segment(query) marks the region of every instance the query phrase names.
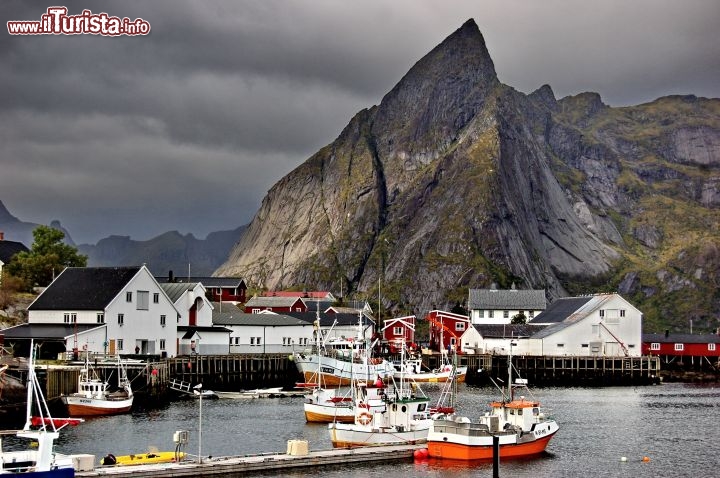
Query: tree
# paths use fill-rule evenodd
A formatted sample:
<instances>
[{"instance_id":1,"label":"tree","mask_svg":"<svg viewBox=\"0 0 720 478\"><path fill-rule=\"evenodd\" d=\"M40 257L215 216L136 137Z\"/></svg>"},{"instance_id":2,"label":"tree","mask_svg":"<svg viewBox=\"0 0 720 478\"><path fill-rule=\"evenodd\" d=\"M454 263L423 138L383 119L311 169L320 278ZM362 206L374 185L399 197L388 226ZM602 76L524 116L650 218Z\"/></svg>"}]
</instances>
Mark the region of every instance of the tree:
<instances>
[{"instance_id":1,"label":"tree","mask_svg":"<svg viewBox=\"0 0 720 478\"><path fill-rule=\"evenodd\" d=\"M524 324L528 321L525 315L522 311L517 314L513 316L511 320L511 324Z\"/></svg>"},{"instance_id":2,"label":"tree","mask_svg":"<svg viewBox=\"0 0 720 478\"><path fill-rule=\"evenodd\" d=\"M37 286L46 286L66 267L85 267L87 263L87 256L78 254L77 248L63 243L65 235L62 231L48 226L39 226L33 232L34 241L30 251L17 253L7 266L8 272L23 281L27 289Z\"/></svg>"}]
</instances>

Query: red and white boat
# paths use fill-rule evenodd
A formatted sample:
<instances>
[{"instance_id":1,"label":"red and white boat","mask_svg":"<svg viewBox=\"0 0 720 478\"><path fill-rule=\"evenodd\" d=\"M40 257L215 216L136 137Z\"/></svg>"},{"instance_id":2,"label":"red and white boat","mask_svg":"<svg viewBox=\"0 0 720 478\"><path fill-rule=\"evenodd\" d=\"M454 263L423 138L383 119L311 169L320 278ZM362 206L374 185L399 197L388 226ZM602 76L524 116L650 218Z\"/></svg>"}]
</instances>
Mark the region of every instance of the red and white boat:
<instances>
[{"instance_id":1,"label":"red and white boat","mask_svg":"<svg viewBox=\"0 0 720 478\"><path fill-rule=\"evenodd\" d=\"M120 361L117 362L119 390L110 392L108 382L100 379L92 373L87 356L85 366L81 371L78 384L78 392L60 397L67 408L70 416L96 416L122 414L130 411L133 403L133 392L124 367Z\"/></svg>"},{"instance_id":2,"label":"red and white boat","mask_svg":"<svg viewBox=\"0 0 720 478\"><path fill-rule=\"evenodd\" d=\"M512 357L508 356L508 386L507 395L503 394L503 401L490 402L491 409L475 421L463 416L452 414L434 416L427 439L429 456L435 458L462 460L484 460L493 459L494 448L493 437L499 437L499 459L526 457L542 453L560 428L554 419L545 416L540 410L540 403L535 400L528 400L523 396L514 399L514 388L520 387L527 388L527 381L519 379L512 385Z\"/></svg>"}]
</instances>

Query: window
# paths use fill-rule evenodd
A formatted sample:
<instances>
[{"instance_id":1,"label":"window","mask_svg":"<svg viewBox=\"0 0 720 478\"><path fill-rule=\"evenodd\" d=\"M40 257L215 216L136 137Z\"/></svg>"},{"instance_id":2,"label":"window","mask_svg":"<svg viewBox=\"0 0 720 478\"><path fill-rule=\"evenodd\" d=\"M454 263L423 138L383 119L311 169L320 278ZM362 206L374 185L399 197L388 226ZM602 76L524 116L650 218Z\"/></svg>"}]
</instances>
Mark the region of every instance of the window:
<instances>
[{"instance_id":1,"label":"window","mask_svg":"<svg viewBox=\"0 0 720 478\"><path fill-rule=\"evenodd\" d=\"M118 350L123 350L124 344L124 340L122 339L118 339L117 342L117 346Z\"/></svg>"},{"instance_id":2,"label":"window","mask_svg":"<svg viewBox=\"0 0 720 478\"><path fill-rule=\"evenodd\" d=\"M70 313L64 313L63 318L64 316L64 323L70 323Z\"/></svg>"},{"instance_id":3,"label":"window","mask_svg":"<svg viewBox=\"0 0 720 478\"><path fill-rule=\"evenodd\" d=\"M464 331L466 327L466 326L465 322L456 322L455 325L455 330L458 331Z\"/></svg>"},{"instance_id":4,"label":"window","mask_svg":"<svg viewBox=\"0 0 720 478\"><path fill-rule=\"evenodd\" d=\"M534 311L530 310L532 311L528 311L528 317L532 319L535 315Z\"/></svg>"},{"instance_id":5,"label":"window","mask_svg":"<svg viewBox=\"0 0 720 478\"><path fill-rule=\"evenodd\" d=\"M122 326L124 323L124 315L125 314L119 313L117 317L118 319L118 324Z\"/></svg>"},{"instance_id":6,"label":"window","mask_svg":"<svg viewBox=\"0 0 720 478\"><path fill-rule=\"evenodd\" d=\"M564 348L564 343L558 343L557 346L557 348Z\"/></svg>"},{"instance_id":7,"label":"window","mask_svg":"<svg viewBox=\"0 0 720 478\"><path fill-rule=\"evenodd\" d=\"M256 345L261 345L261 337L256 337Z\"/></svg>"},{"instance_id":8,"label":"window","mask_svg":"<svg viewBox=\"0 0 720 478\"><path fill-rule=\"evenodd\" d=\"M75 313L64 313L63 317L65 323L77 323L77 314Z\"/></svg>"},{"instance_id":9,"label":"window","mask_svg":"<svg viewBox=\"0 0 720 478\"><path fill-rule=\"evenodd\" d=\"M165 350L166 346L166 342L165 339L160 339L159 344L160 351L161 350Z\"/></svg>"},{"instance_id":10,"label":"window","mask_svg":"<svg viewBox=\"0 0 720 478\"><path fill-rule=\"evenodd\" d=\"M132 302L132 292L126 292L126 302Z\"/></svg>"},{"instance_id":11,"label":"window","mask_svg":"<svg viewBox=\"0 0 720 478\"><path fill-rule=\"evenodd\" d=\"M305 346L308 344L308 338L304 337L303 338L299 338L298 343L299 344Z\"/></svg>"},{"instance_id":12,"label":"window","mask_svg":"<svg viewBox=\"0 0 720 478\"><path fill-rule=\"evenodd\" d=\"M484 318L484 310L479 310L478 313L478 318Z\"/></svg>"},{"instance_id":13,"label":"window","mask_svg":"<svg viewBox=\"0 0 720 478\"><path fill-rule=\"evenodd\" d=\"M601 318L605 316L605 311L602 309L599 310L599 315Z\"/></svg>"},{"instance_id":14,"label":"window","mask_svg":"<svg viewBox=\"0 0 720 478\"><path fill-rule=\"evenodd\" d=\"M164 327L166 326L166 315L160 315L160 325Z\"/></svg>"},{"instance_id":15,"label":"window","mask_svg":"<svg viewBox=\"0 0 720 478\"><path fill-rule=\"evenodd\" d=\"M621 318L624 318L625 316L625 311L626 313L625 309L620 309L619 314Z\"/></svg>"},{"instance_id":16,"label":"window","mask_svg":"<svg viewBox=\"0 0 720 478\"><path fill-rule=\"evenodd\" d=\"M715 351L716 349L716 344L714 343L709 343L708 346L708 351Z\"/></svg>"},{"instance_id":17,"label":"window","mask_svg":"<svg viewBox=\"0 0 720 478\"><path fill-rule=\"evenodd\" d=\"M596 337L599 337L600 335L600 325L598 324L594 324L596 325L591 325L591 334Z\"/></svg>"},{"instance_id":18,"label":"window","mask_svg":"<svg viewBox=\"0 0 720 478\"><path fill-rule=\"evenodd\" d=\"M256 314L260 313L261 310L258 308L253 308L252 311L253 314Z\"/></svg>"},{"instance_id":19,"label":"window","mask_svg":"<svg viewBox=\"0 0 720 478\"><path fill-rule=\"evenodd\" d=\"M488 313L488 318L493 318L494 316L494 312L493 310L489 310Z\"/></svg>"},{"instance_id":20,"label":"window","mask_svg":"<svg viewBox=\"0 0 720 478\"><path fill-rule=\"evenodd\" d=\"M250 345L258 346L261 345L261 337L250 337Z\"/></svg>"},{"instance_id":21,"label":"window","mask_svg":"<svg viewBox=\"0 0 720 478\"><path fill-rule=\"evenodd\" d=\"M159 293L153 293L153 303L158 304L159 302Z\"/></svg>"},{"instance_id":22,"label":"window","mask_svg":"<svg viewBox=\"0 0 720 478\"><path fill-rule=\"evenodd\" d=\"M628 344L627 347L631 349L634 348L635 348L635 344Z\"/></svg>"},{"instance_id":23,"label":"window","mask_svg":"<svg viewBox=\"0 0 720 478\"><path fill-rule=\"evenodd\" d=\"M298 312L302 312L302 308L300 307L296 307L295 311Z\"/></svg>"},{"instance_id":24,"label":"window","mask_svg":"<svg viewBox=\"0 0 720 478\"><path fill-rule=\"evenodd\" d=\"M293 344L293 339L290 337L283 337L283 345L289 346Z\"/></svg>"},{"instance_id":25,"label":"window","mask_svg":"<svg viewBox=\"0 0 720 478\"><path fill-rule=\"evenodd\" d=\"M394 327L393 328L393 335L398 336L402 336L404 335L402 326L396 326Z\"/></svg>"},{"instance_id":26,"label":"window","mask_svg":"<svg viewBox=\"0 0 720 478\"><path fill-rule=\"evenodd\" d=\"M503 313L503 318L508 319L509 317L509 312L508 310L504 310Z\"/></svg>"},{"instance_id":27,"label":"window","mask_svg":"<svg viewBox=\"0 0 720 478\"><path fill-rule=\"evenodd\" d=\"M589 344L588 343L585 343L581 344L581 347L584 348L588 348L589 346Z\"/></svg>"},{"instance_id":28,"label":"window","mask_svg":"<svg viewBox=\"0 0 720 478\"><path fill-rule=\"evenodd\" d=\"M650 350L656 351L661 349L660 343L651 343L650 346Z\"/></svg>"},{"instance_id":29,"label":"window","mask_svg":"<svg viewBox=\"0 0 720 478\"><path fill-rule=\"evenodd\" d=\"M102 313L97 313L97 323L104 323L104 313L100 312Z\"/></svg>"},{"instance_id":30,"label":"window","mask_svg":"<svg viewBox=\"0 0 720 478\"><path fill-rule=\"evenodd\" d=\"M255 345L255 337L250 337L250 345Z\"/></svg>"},{"instance_id":31,"label":"window","mask_svg":"<svg viewBox=\"0 0 720 478\"><path fill-rule=\"evenodd\" d=\"M137 299L136 310L149 310L149 291L137 291Z\"/></svg>"},{"instance_id":32,"label":"window","mask_svg":"<svg viewBox=\"0 0 720 478\"><path fill-rule=\"evenodd\" d=\"M675 343L674 346L674 350L677 351L683 351L684 349L684 344L682 343Z\"/></svg>"}]
</instances>

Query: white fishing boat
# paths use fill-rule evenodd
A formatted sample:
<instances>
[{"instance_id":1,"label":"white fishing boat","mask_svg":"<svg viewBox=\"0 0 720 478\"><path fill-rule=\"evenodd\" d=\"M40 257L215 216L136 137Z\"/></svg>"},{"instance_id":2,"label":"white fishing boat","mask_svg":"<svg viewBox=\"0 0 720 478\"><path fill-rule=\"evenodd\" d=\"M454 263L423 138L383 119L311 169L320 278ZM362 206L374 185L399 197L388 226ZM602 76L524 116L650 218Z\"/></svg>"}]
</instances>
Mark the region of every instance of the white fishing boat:
<instances>
[{"instance_id":1,"label":"white fishing boat","mask_svg":"<svg viewBox=\"0 0 720 478\"><path fill-rule=\"evenodd\" d=\"M364 340L362 314L360 314L358 326L358 334L356 338L334 338L323 340L321 345L315 344L311 349L293 352L292 358L305 381L297 386L308 386L319 385L325 387L335 387L350 386L353 380L360 380L368 383L376 380L377 376L384 377L393 373L394 369L392 363L381 358L370 356L371 347L367 347ZM321 334L321 330L317 327L316 334Z\"/></svg>"},{"instance_id":2,"label":"white fishing boat","mask_svg":"<svg viewBox=\"0 0 720 478\"><path fill-rule=\"evenodd\" d=\"M406 360L404 364L397 362L393 363L394 371L394 376L397 380L403 377L407 380L422 383L442 383L454 380L460 383L464 382L467 374L468 366L457 366L450 363L444 363L441 367L431 370L422 370L423 365L421 359Z\"/></svg>"},{"instance_id":3,"label":"white fishing boat","mask_svg":"<svg viewBox=\"0 0 720 478\"><path fill-rule=\"evenodd\" d=\"M59 436L58 429L52 420L47 421L41 420L39 429L31 429L31 420L34 405L37 409L35 416L50 417L49 410L36 377L34 366L34 344L31 340L30 358L28 366L27 391L26 422L22 431L11 432L18 437L34 441L36 445L24 449L9 451L3 450L0 439L0 475L8 475L38 478L71 478L75 476L72 457L54 452L54 442Z\"/></svg>"},{"instance_id":4,"label":"white fishing boat","mask_svg":"<svg viewBox=\"0 0 720 478\"><path fill-rule=\"evenodd\" d=\"M432 420L429 413L429 399L417 384L409 382L404 378L397 380L391 378L392 384L381 398L365 400L357 395L355 402L353 423L330 423L328 427L332 444L336 448L348 448L366 446L425 443ZM400 356L404 356L404 349Z\"/></svg>"},{"instance_id":5,"label":"white fishing boat","mask_svg":"<svg viewBox=\"0 0 720 478\"><path fill-rule=\"evenodd\" d=\"M129 412L133 403L133 393L130 382L127 377L125 368L118 357L117 362L118 384L119 389L111 392L109 388L109 383L99 378L90 365L88 356L86 356L85 364L79 375L78 386L78 392L60 397L72 416L94 416L119 414Z\"/></svg>"},{"instance_id":6,"label":"white fishing boat","mask_svg":"<svg viewBox=\"0 0 720 478\"><path fill-rule=\"evenodd\" d=\"M559 428L557 423L540 411L540 403L533 399L528 400L525 396L516 397L515 388L527 389L527 380L518 379L512 383L512 354L508 358L508 383L507 394L502 390L502 401L490 402L490 410L476 420L453 414L439 414L435 416L427 438L428 444L428 456L436 458L444 458L458 460L487 460L493 458L494 448L494 437L498 438L499 458L516 458L527 457L542 453Z\"/></svg>"},{"instance_id":7,"label":"white fishing boat","mask_svg":"<svg viewBox=\"0 0 720 478\"><path fill-rule=\"evenodd\" d=\"M369 399L378 399L384 392L384 384L379 376L367 385L363 382L363 386L359 386L341 389L326 386L326 375L322 373L325 358L321 353L317 358L317 368L314 375L305 378L307 382L299 385L307 390L303 407L306 421L313 423L329 423L333 422L354 423L355 417L354 403L357 393L367 404ZM320 326L319 310L314 325L315 344L316 350L326 350ZM356 350L360 349L359 345L362 341L361 331L358 330L358 339L352 342Z\"/></svg>"}]
</instances>

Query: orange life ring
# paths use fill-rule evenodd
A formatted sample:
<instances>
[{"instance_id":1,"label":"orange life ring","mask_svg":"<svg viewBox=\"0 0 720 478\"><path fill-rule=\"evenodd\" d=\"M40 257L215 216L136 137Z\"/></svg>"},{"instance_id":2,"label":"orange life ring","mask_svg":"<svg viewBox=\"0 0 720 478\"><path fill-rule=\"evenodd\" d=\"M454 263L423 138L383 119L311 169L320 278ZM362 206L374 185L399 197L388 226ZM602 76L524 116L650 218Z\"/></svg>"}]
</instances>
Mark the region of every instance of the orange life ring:
<instances>
[{"instance_id":1,"label":"orange life ring","mask_svg":"<svg viewBox=\"0 0 720 478\"><path fill-rule=\"evenodd\" d=\"M358 422L362 425L368 425L372 422L372 418L373 418L371 414L367 412L363 412L357 418Z\"/></svg>"}]
</instances>

